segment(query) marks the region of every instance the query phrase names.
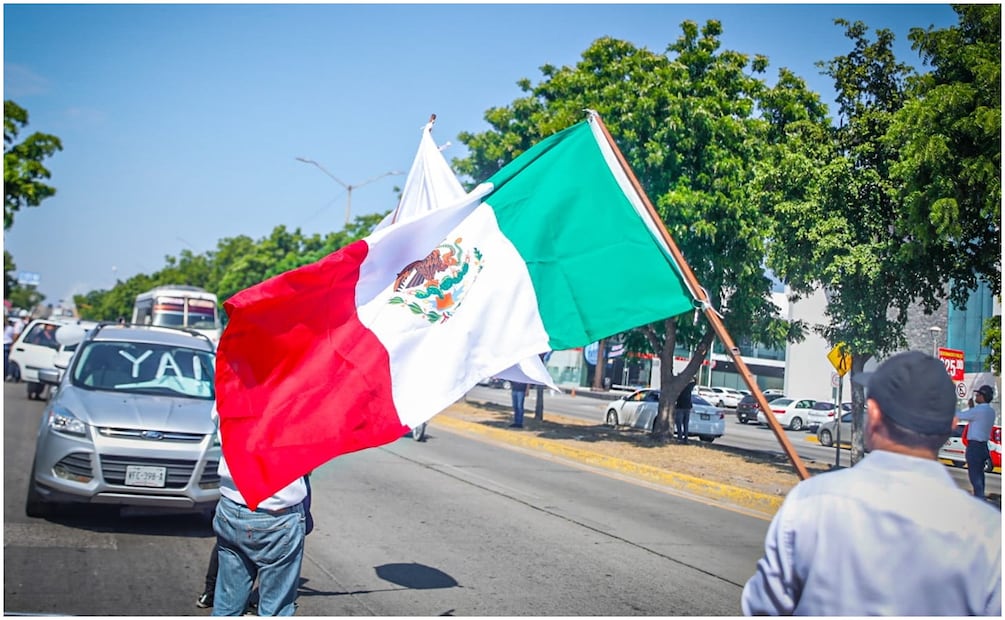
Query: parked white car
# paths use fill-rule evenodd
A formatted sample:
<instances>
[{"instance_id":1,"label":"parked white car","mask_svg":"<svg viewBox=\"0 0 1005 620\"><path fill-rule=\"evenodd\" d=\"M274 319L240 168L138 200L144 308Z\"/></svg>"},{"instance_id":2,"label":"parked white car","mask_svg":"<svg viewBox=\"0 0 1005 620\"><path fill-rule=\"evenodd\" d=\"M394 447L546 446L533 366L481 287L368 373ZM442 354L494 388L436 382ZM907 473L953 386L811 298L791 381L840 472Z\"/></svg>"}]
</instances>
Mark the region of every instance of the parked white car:
<instances>
[{"instance_id":1,"label":"parked white car","mask_svg":"<svg viewBox=\"0 0 1005 620\"><path fill-rule=\"evenodd\" d=\"M652 389L642 389L606 404L605 424L612 427L627 426L644 430L652 430L658 414L660 391ZM710 403L699 395L693 393L691 414L688 427L688 436L696 436L702 441L711 442L725 433L725 412Z\"/></svg>"},{"instance_id":2,"label":"parked white car","mask_svg":"<svg viewBox=\"0 0 1005 620\"><path fill-rule=\"evenodd\" d=\"M695 393L714 405L720 407L724 407L735 408L744 395L738 391L732 388L699 386L695 388Z\"/></svg>"},{"instance_id":3,"label":"parked white car","mask_svg":"<svg viewBox=\"0 0 1005 620\"><path fill-rule=\"evenodd\" d=\"M836 413L836 409L834 403L826 401L817 401L810 410L806 422L806 427L810 432L815 431L824 423L834 420ZM842 411L847 414L851 409L851 402L846 402L842 404Z\"/></svg>"},{"instance_id":4,"label":"parked white car","mask_svg":"<svg viewBox=\"0 0 1005 620\"><path fill-rule=\"evenodd\" d=\"M809 416L816 401L812 399L781 398L770 402L771 409L780 425L794 431L804 430ZM763 411L758 411L757 418L758 423L767 425L768 421Z\"/></svg>"}]
</instances>

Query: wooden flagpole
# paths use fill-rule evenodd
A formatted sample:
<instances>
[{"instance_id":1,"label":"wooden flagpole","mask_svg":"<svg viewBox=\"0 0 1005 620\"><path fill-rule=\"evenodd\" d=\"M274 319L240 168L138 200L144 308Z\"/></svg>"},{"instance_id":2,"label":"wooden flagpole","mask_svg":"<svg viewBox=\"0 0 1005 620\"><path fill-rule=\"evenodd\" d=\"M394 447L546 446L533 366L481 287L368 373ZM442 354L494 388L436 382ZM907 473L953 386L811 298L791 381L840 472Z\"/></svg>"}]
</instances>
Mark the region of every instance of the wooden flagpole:
<instances>
[{"instance_id":1,"label":"wooden flagpole","mask_svg":"<svg viewBox=\"0 0 1005 620\"><path fill-rule=\"evenodd\" d=\"M767 401L742 358L739 351L716 310L712 307L707 293L699 282L653 206L637 178L597 112L589 111L601 129L625 173L643 202L652 220L656 225L689 286L692 292L698 295L704 313L718 336L725 346L745 382L755 397L769 424L802 481L810 477L808 471L775 417Z\"/></svg>"}]
</instances>

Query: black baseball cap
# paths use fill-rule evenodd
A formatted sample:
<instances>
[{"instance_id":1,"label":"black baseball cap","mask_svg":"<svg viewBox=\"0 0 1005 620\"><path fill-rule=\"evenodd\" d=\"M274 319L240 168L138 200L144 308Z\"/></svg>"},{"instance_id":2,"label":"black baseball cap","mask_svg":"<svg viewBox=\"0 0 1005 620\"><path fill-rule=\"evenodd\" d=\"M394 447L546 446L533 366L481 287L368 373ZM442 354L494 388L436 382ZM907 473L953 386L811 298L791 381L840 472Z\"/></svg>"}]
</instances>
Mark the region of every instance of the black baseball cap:
<instances>
[{"instance_id":1,"label":"black baseball cap","mask_svg":"<svg viewBox=\"0 0 1005 620\"><path fill-rule=\"evenodd\" d=\"M942 361L919 351L909 351L892 356L880 364L875 371L853 375L852 381L868 388L868 397L876 401L883 415L900 426L922 434L933 435L951 432L956 411L956 400L955 388Z\"/></svg>"},{"instance_id":2,"label":"black baseball cap","mask_svg":"<svg viewBox=\"0 0 1005 620\"><path fill-rule=\"evenodd\" d=\"M993 401L994 395L994 389L989 385L982 385L975 390L975 392L980 393L985 398L985 402L989 402Z\"/></svg>"}]
</instances>

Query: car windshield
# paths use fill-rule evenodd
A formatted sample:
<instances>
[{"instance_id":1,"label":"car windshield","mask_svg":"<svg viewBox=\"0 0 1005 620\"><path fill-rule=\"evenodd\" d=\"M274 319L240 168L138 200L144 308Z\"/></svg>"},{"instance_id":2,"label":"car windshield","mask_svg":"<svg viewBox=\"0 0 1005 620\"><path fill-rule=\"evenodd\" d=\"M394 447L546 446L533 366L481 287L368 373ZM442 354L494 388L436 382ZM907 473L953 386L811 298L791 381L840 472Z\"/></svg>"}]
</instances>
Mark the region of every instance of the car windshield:
<instances>
[{"instance_id":1,"label":"car windshield","mask_svg":"<svg viewBox=\"0 0 1005 620\"><path fill-rule=\"evenodd\" d=\"M91 390L178 396L210 400L214 398L214 358L211 352L182 347L145 343L101 341L89 343L78 355L72 378L74 385Z\"/></svg>"}]
</instances>

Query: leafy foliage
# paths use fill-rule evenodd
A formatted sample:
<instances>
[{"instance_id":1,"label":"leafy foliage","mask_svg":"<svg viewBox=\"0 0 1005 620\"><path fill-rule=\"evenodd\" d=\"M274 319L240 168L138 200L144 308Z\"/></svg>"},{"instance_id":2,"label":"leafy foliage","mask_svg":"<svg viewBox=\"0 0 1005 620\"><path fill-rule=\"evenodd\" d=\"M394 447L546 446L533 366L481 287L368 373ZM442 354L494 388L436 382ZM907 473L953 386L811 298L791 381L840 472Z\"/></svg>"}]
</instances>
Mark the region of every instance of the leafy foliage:
<instances>
[{"instance_id":1,"label":"leafy foliage","mask_svg":"<svg viewBox=\"0 0 1005 620\"><path fill-rule=\"evenodd\" d=\"M904 223L914 242L911 250L932 261L943 281L950 283L951 299L962 306L980 278L987 282L995 296L1001 293L1001 4L955 5L960 25L942 30L914 28L910 34L912 46L933 69L912 83L910 100L897 112L888 139L900 148L900 158L892 168L893 177L902 182L901 195L905 209Z\"/></svg>"},{"instance_id":2,"label":"leafy foliage","mask_svg":"<svg viewBox=\"0 0 1005 620\"><path fill-rule=\"evenodd\" d=\"M36 132L28 136L22 142L16 142L21 130L28 125L28 112L11 100L4 100L4 175L5 197L4 230L9 230L13 224L15 213L25 207L36 207L44 200L54 195L57 190L41 181L50 178L50 172L41 162L63 148L61 142L56 136Z\"/></svg>"}]
</instances>

